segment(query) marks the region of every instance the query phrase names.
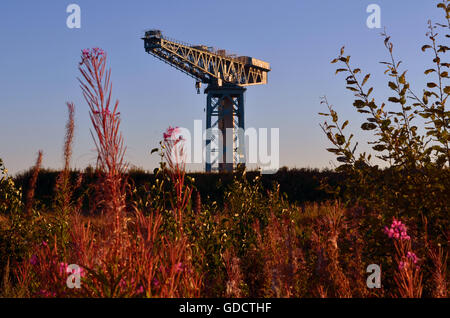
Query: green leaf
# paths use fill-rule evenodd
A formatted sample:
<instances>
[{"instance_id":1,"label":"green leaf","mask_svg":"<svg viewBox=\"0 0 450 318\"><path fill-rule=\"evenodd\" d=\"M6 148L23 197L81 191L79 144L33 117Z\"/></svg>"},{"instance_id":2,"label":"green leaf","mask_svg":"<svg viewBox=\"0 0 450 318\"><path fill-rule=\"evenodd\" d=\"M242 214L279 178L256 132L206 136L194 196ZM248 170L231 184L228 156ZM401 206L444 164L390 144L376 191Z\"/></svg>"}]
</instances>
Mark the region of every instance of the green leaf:
<instances>
[{"instance_id":1,"label":"green leaf","mask_svg":"<svg viewBox=\"0 0 450 318\"><path fill-rule=\"evenodd\" d=\"M434 82L429 82L428 84L427 82L427 87L432 88L437 87L437 84L433 83Z\"/></svg>"},{"instance_id":2,"label":"green leaf","mask_svg":"<svg viewBox=\"0 0 450 318\"><path fill-rule=\"evenodd\" d=\"M151 150L151 154L152 154L158 151L160 149L156 148L154 148Z\"/></svg>"},{"instance_id":3,"label":"green leaf","mask_svg":"<svg viewBox=\"0 0 450 318\"><path fill-rule=\"evenodd\" d=\"M429 69L425 71L424 74L427 75L433 72L435 72L435 69Z\"/></svg>"},{"instance_id":4,"label":"green leaf","mask_svg":"<svg viewBox=\"0 0 450 318\"><path fill-rule=\"evenodd\" d=\"M376 128L376 125L373 123L363 123L361 126L362 129L365 130L372 130Z\"/></svg>"},{"instance_id":5,"label":"green leaf","mask_svg":"<svg viewBox=\"0 0 450 318\"><path fill-rule=\"evenodd\" d=\"M355 100L353 104L353 106L355 106L357 108L361 108L365 106L367 104L362 100Z\"/></svg>"},{"instance_id":6,"label":"green leaf","mask_svg":"<svg viewBox=\"0 0 450 318\"><path fill-rule=\"evenodd\" d=\"M338 120L338 116L336 112L332 110L331 113L331 115L333 122L337 122Z\"/></svg>"},{"instance_id":7,"label":"green leaf","mask_svg":"<svg viewBox=\"0 0 450 318\"><path fill-rule=\"evenodd\" d=\"M438 52L442 52L444 53L449 50L450 50L450 48L446 46L441 45L437 46L439 47Z\"/></svg>"},{"instance_id":8,"label":"green leaf","mask_svg":"<svg viewBox=\"0 0 450 318\"><path fill-rule=\"evenodd\" d=\"M420 116L424 118L428 118L432 115L429 113L419 113Z\"/></svg>"},{"instance_id":9,"label":"green leaf","mask_svg":"<svg viewBox=\"0 0 450 318\"><path fill-rule=\"evenodd\" d=\"M385 119L387 120L383 120L381 124L382 129L387 129L391 123L391 120L389 119Z\"/></svg>"},{"instance_id":10,"label":"green leaf","mask_svg":"<svg viewBox=\"0 0 450 318\"><path fill-rule=\"evenodd\" d=\"M406 72L406 71L399 77L399 81L401 84L405 84L406 82L405 76Z\"/></svg>"},{"instance_id":11,"label":"green leaf","mask_svg":"<svg viewBox=\"0 0 450 318\"><path fill-rule=\"evenodd\" d=\"M335 135L337 143L340 146L344 144L345 142L345 137L343 135L337 134Z\"/></svg>"},{"instance_id":12,"label":"green leaf","mask_svg":"<svg viewBox=\"0 0 450 318\"><path fill-rule=\"evenodd\" d=\"M423 47L421 48L424 53L426 51L424 50L431 48L431 46L429 45L423 45L425 46L421 46Z\"/></svg>"},{"instance_id":13,"label":"green leaf","mask_svg":"<svg viewBox=\"0 0 450 318\"><path fill-rule=\"evenodd\" d=\"M443 90L445 94L450 94L450 86L446 86Z\"/></svg>"},{"instance_id":14,"label":"green leaf","mask_svg":"<svg viewBox=\"0 0 450 318\"><path fill-rule=\"evenodd\" d=\"M389 96L388 101L395 103L400 103L400 99L399 99L395 97L390 97Z\"/></svg>"},{"instance_id":15,"label":"green leaf","mask_svg":"<svg viewBox=\"0 0 450 318\"><path fill-rule=\"evenodd\" d=\"M364 85L370 77L370 74L367 74L364 78L362 84L363 87Z\"/></svg>"},{"instance_id":16,"label":"green leaf","mask_svg":"<svg viewBox=\"0 0 450 318\"><path fill-rule=\"evenodd\" d=\"M387 148L383 145L379 144L380 145L376 145L373 147L372 148L377 151L382 151L386 149Z\"/></svg>"},{"instance_id":17,"label":"green leaf","mask_svg":"<svg viewBox=\"0 0 450 318\"><path fill-rule=\"evenodd\" d=\"M343 129L348 125L349 121L347 119L342 125L341 130L345 130Z\"/></svg>"},{"instance_id":18,"label":"green leaf","mask_svg":"<svg viewBox=\"0 0 450 318\"><path fill-rule=\"evenodd\" d=\"M388 85L392 90L396 90L398 87L395 83L390 81L388 84Z\"/></svg>"}]
</instances>

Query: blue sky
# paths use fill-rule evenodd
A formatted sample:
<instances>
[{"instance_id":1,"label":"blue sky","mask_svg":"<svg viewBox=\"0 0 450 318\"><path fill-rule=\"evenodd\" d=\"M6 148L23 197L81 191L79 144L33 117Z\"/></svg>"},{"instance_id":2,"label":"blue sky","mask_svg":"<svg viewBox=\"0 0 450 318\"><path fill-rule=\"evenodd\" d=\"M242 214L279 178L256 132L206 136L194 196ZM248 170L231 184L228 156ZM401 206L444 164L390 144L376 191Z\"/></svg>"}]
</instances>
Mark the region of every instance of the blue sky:
<instances>
[{"instance_id":1,"label":"blue sky","mask_svg":"<svg viewBox=\"0 0 450 318\"><path fill-rule=\"evenodd\" d=\"M425 41L427 20L441 21L441 10L435 8L436 1L366 0L228 1L81 1L38 1L2 0L0 6L0 156L12 174L32 166L38 149L44 150L44 167L59 168L62 164L62 147L66 114L65 101L73 101L76 106L76 135L72 165L78 169L95 163L95 153L89 130L88 108L82 97L76 78L78 74L77 66L81 49L97 46L108 52L109 64L112 68L113 95L119 99L123 133L127 147L127 160L133 165L147 169L156 168L158 157L149 155L150 149L157 146L164 129L170 125L192 128L194 119L203 119L206 96L195 92L193 79L146 54L140 37L146 28L159 28L169 37L192 43L223 48L240 55L252 56L270 62L272 68L267 85L248 88L246 95L246 127L278 127L280 131L280 164L292 167L330 167L334 157L324 149L329 146L319 126L320 97L326 95L341 116L350 119L349 129L363 142L371 138L357 131L363 119L352 108L352 96L345 88L342 76L334 76L335 65L329 63L343 44L355 65L372 74L370 84L378 89L379 98L387 94L383 65L378 62L388 58L380 35L381 29L368 29L366 7L373 2L381 6L381 20L394 42L396 54L403 62L414 88L420 93L424 82L423 72L431 62L419 49ZM66 6L76 2L81 8L81 29L66 28Z\"/></svg>"}]
</instances>

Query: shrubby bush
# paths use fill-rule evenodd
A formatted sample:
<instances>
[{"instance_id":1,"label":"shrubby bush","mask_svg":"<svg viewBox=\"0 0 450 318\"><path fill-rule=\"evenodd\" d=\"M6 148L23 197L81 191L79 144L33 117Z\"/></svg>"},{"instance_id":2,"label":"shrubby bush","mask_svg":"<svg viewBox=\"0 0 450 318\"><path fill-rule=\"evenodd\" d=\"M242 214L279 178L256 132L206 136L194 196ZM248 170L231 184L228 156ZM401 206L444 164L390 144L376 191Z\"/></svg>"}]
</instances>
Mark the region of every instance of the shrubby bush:
<instances>
[{"instance_id":1,"label":"shrubby bush","mask_svg":"<svg viewBox=\"0 0 450 318\"><path fill-rule=\"evenodd\" d=\"M327 150L337 155L337 161L342 164L336 169L343 172L349 177L344 188L339 189L349 206L357 204L382 214L384 223L393 217L412 218L423 228L426 219L430 231L439 236L441 242L446 242L448 238L450 190L450 113L446 104L450 93L449 72L450 64L446 60L447 52L450 48L438 41L449 38L450 20L450 3L445 0L437 5L445 14L445 24L433 24L429 22L427 35L428 43L422 46L422 51L431 55L433 67L424 71L428 82L421 95L415 92L401 63L394 54L394 46L390 37L386 33L382 34L388 55L388 62L380 62L386 66L386 83L392 94L387 100L377 100L373 97L375 89L369 86L370 74L363 74L361 69L352 65L349 57L342 48L339 55L331 62L341 64L335 72L345 74L346 88L354 94L353 108L367 119L361 126L362 131L372 131L374 139L368 142L381 165L374 163L372 154L356 152L358 143L353 141L353 134L346 134L345 129L349 122L340 120L337 113L324 97L322 103L328 107L328 113L319 113L329 118L331 122L325 121L321 126L334 147Z\"/></svg>"}]
</instances>

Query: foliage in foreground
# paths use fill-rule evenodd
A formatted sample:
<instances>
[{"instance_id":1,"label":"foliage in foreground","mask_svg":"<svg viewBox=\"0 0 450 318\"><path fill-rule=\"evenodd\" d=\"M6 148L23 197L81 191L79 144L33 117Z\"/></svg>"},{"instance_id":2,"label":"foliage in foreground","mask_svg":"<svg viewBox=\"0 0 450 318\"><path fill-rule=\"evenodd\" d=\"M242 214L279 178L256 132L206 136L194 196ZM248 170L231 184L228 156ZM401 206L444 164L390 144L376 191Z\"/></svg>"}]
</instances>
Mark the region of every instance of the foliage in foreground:
<instances>
[{"instance_id":1,"label":"foliage in foreground","mask_svg":"<svg viewBox=\"0 0 450 318\"><path fill-rule=\"evenodd\" d=\"M446 254L437 248L435 238L417 230L413 224L406 226L398 221L383 225L380 214L370 213L361 208L345 208L340 203L312 204L300 207L287 203L276 189L268 193L261 193L259 181L248 182L237 174L235 181L226 194L229 204L223 207L212 204L205 204L195 197L182 204L190 184L182 184L181 193L162 192L157 208L153 207L157 188L140 201L149 204L146 208L135 202L135 209L120 214L118 223L109 215L83 216L76 210L66 219L68 223L69 241L66 245L57 236L42 238L38 236L32 237L33 244L22 251L20 259L8 254L9 260L3 268L2 296L15 297L285 297L447 297L447 283ZM368 264L379 264L382 269L382 289L369 289L366 285ZM78 264L81 268L81 289L69 289L66 285L68 264ZM36 233L47 229L35 222ZM367 241L374 232L378 241ZM173 185L181 179L166 179ZM2 232L2 239L7 232Z\"/></svg>"},{"instance_id":2,"label":"foliage in foreground","mask_svg":"<svg viewBox=\"0 0 450 318\"><path fill-rule=\"evenodd\" d=\"M358 144L353 142L353 134L348 135L345 131L349 121L341 121L337 113L324 97L322 103L328 107L328 113L319 113L329 118L331 122L325 121L321 126L333 147L326 150L337 155L337 161L342 163L337 169L349 176L344 187L337 189L347 205L358 205L381 215L382 219L385 223L394 217L413 222L417 228L437 238L437 243L447 245L449 240L450 164L450 112L446 106L450 94L449 73L450 63L446 60L449 49L444 39L450 38L450 4L448 0L443 0L437 6L444 14L444 23L428 24L427 43L422 46L422 51L431 55L431 67L427 66L424 72L428 82L421 95L415 92L412 83L408 80L407 71L402 69L402 62L395 57L393 44L390 37L386 33L382 34L388 55L388 62L380 62L386 66L387 86L391 96L384 101L378 101L374 96L376 92L374 88L368 86L370 74L363 75L362 70L350 64L350 56L346 56L343 47L338 57L331 62L341 64L335 72L345 74L346 87L355 97L353 105L356 111L365 117L365 121L360 129L373 134L373 140L368 142L382 168L373 160L371 154L356 152Z\"/></svg>"}]
</instances>

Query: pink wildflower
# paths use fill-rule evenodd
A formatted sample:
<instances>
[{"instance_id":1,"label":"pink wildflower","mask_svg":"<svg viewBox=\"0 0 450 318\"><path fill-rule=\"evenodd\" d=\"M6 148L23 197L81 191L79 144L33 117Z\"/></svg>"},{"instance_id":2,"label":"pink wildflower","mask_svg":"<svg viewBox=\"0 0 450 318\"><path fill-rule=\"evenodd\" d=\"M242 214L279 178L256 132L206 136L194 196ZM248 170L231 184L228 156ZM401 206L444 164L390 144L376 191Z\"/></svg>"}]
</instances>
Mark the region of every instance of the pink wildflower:
<instances>
[{"instance_id":1,"label":"pink wildflower","mask_svg":"<svg viewBox=\"0 0 450 318\"><path fill-rule=\"evenodd\" d=\"M83 49L82 51L82 55L83 59L88 59L90 57L90 53L89 49Z\"/></svg>"},{"instance_id":2,"label":"pink wildflower","mask_svg":"<svg viewBox=\"0 0 450 318\"><path fill-rule=\"evenodd\" d=\"M141 285L137 288L136 293L136 294L140 294L144 293L144 289L142 285Z\"/></svg>"},{"instance_id":3,"label":"pink wildflower","mask_svg":"<svg viewBox=\"0 0 450 318\"><path fill-rule=\"evenodd\" d=\"M80 64L83 64L87 59L98 58L105 55L105 53L103 49L96 47L97 48L87 49L83 49L82 52L82 60Z\"/></svg>"},{"instance_id":4,"label":"pink wildflower","mask_svg":"<svg viewBox=\"0 0 450 318\"><path fill-rule=\"evenodd\" d=\"M409 267L411 265L415 266L415 267L419 268L419 264L418 266L417 264L419 260L415 253L410 251L408 251L406 257L404 257L403 256L402 261L399 262L399 270L402 270Z\"/></svg>"},{"instance_id":5,"label":"pink wildflower","mask_svg":"<svg viewBox=\"0 0 450 318\"><path fill-rule=\"evenodd\" d=\"M72 270L72 274L77 274L81 276L79 277L84 277L85 275L85 270L81 267L77 268L79 269L75 268Z\"/></svg>"},{"instance_id":6,"label":"pink wildflower","mask_svg":"<svg viewBox=\"0 0 450 318\"><path fill-rule=\"evenodd\" d=\"M56 297L56 293L48 291L44 289L43 289L39 291L39 295L43 296L44 297Z\"/></svg>"},{"instance_id":7,"label":"pink wildflower","mask_svg":"<svg viewBox=\"0 0 450 318\"><path fill-rule=\"evenodd\" d=\"M176 127L174 128L170 126L169 127L164 134L163 132L163 137L165 141L170 140L168 139L175 140L175 133L176 135L179 131L179 127Z\"/></svg>"},{"instance_id":8,"label":"pink wildflower","mask_svg":"<svg viewBox=\"0 0 450 318\"><path fill-rule=\"evenodd\" d=\"M64 262L61 262L59 265L59 273L62 275L66 273L68 264Z\"/></svg>"},{"instance_id":9,"label":"pink wildflower","mask_svg":"<svg viewBox=\"0 0 450 318\"><path fill-rule=\"evenodd\" d=\"M68 264L64 262L60 262L59 267L59 272L62 276L63 275L67 273L68 273L67 269L69 265ZM71 274L79 274L81 278L85 276L85 270L81 267L77 268L73 268L71 271Z\"/></svg>"},{"instance_id":10,"label":"pink wildflower","mask_svg":"<svg viewBox=\"0 0 450 318\"><path fill-rule=\"evenodd\" d=\"M412 264L417 264L418 260L418 258L414 252L408 251L407 256L407 258L411 260L414 263Z\"/></svg>"},{"instance_id":11,"label":"pink wildflower","mask_svg":"<svg viewBox=\"0 0 450 318\"><path fill-rule=\"evenodd\" d=\"M406 225L402 223L402 222L395 219L394 219L389 229L387 226L384 229L384 231L389 238L393 238L403 240L408 240L411 238L410 237L407 233L407 229Z\"/></svg>"},{"instance_id":12,"label":"pink wildflower","mask_svg":"<svg viewBox=\"0 0 450 318\"><path fill-rule=\"evenodd\" d=\"M33 265L36 265L38 262L38 258L35 254L33 255L32 255L30 259L30 263Z\"/></svg>"},{"instance_id":13,"label":"pink wildflower","mask_svg":"<svg viewBox=\"0 0 450 318\"><path fill-rule=\"evenodd\" d=\"M184 267L183 263L179 262L178 264L177 262L175 269L177 273L182 272L183 272L184 268Z\"/></svg>"}]
</instances>

